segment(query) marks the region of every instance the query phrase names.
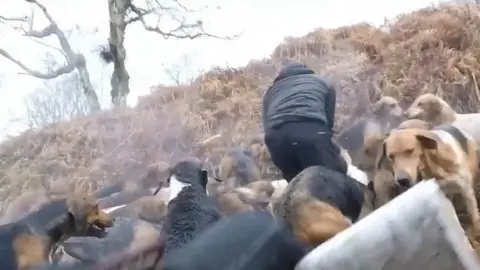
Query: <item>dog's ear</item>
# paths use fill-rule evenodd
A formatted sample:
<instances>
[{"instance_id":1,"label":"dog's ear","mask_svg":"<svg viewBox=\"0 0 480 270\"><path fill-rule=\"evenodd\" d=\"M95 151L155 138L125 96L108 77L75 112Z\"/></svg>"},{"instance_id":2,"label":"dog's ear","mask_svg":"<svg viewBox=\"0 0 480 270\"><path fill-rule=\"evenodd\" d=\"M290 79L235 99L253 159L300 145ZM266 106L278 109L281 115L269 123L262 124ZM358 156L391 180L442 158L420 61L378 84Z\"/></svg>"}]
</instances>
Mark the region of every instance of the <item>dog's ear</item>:
<instances>
[{"instance_id":1,"label":"dog's ear","mask_svg":"<svg viewBox=\"0 0 480 270\"><path fill-rule=\"evenodd\" d=\"M73 220L76 230L83 230L86 225L87 224L84 224L87 218L88 213L88 209L86 209L86 200L88 199L80 196L79 197L71 198L68 202L68 204L69 218L71 222Z\"/></svg>"},{"instance_id":2,"label":"dog's ear","mask_svg":"<svg viewBox=\"0 0 480 270\"><path fill-rule=\"evenodd\" d=\"M200 172L200 177L202 186L206 187L208 183L208 171L206 169L202 169Z\"/></svg>"},{"instance_id":3,"label":"dog's ear","mask_svg":"<svg viewBox=\"0 0 480 270\"><path fill-rule=\"evenodd\" d=\"M74 214L73 215L70 211L68 214L68 223L70 228L74 228L76 223L76 220Z\"/></svg>"},{"instance_id":4,"label":"dog's ear","mask_svg":"<svg viewBox=\"0 0 480 270\"><path fill-rule=\"evenodd\" d=\"M153 196L157 195L159 191L163 188L164 184L163 180L162 182L159 183L157 188L156 189L153 193Z\"/></svg>"},{"instance_id":5,"label":"dog's ear","mask_svg":"<svg viewBox=\"0 0 480 270\"><path fill-rule=\"evenodd\" d=\"M422 130L418 130L416 135L415 135L417 139L424 148L430 150L434 150L438 148L438 140L439 140L438 136L431 132L426 132Z\"/></svg>"},{"instance_id":6,"label":"dog's ear","mask_svg":"<svg viewBox=\"0 0 480 270\"><path fill-rule=\"evenodd\" d=\"M225 182L223 180L216 177L213 177L214 180L220 183Z\"/></svg>"},{"instance_id":7,"label":"dog's ear","mask_svg":"<svg viewBox=\"0 0 480 270\"><path fill-rule=\"evenodd\" d=\"M383 116L386 112L386 107L385 101L384 103L381 99L379 100L373 104L372 110L372 114L376 116Z\"/></svg>"},{"instance_id":8,"label":"dog's ear","mask_svg":"<svg viewBox=\"0 0 480 270\"><path fill-rule=\"evenodd\" d=\"M373 181L369 181L367 185L367 189L371 191L371 192L375 192L374 188L374 184Z\"/></svg>"},{"instance_id":9,"label":"dog's ear","mask_svg":"<svg viewBox=\"0 0 480 270\"><path fill-rule=\"evenodd\" d=\"M424 154L427 156L427 164L428 169L427 172L430 171L432 176L438 178L446 176L437 175L442 172L448 172L452 173L456 171L455 152L449 147L445 147L440 138L436 134L431 132L427 130L420 130L416 136L417 140L418 140L423 148L429 150L436 150L434 151L429 151Z\"/></svg>"}]
</instances>

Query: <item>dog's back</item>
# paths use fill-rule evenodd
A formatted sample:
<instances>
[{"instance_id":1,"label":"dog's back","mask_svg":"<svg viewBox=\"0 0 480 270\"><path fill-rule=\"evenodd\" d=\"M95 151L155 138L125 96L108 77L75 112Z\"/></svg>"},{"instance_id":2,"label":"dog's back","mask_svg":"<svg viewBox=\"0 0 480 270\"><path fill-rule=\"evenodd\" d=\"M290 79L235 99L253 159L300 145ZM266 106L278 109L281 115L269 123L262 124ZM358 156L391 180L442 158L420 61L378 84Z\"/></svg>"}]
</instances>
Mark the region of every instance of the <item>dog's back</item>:
<instances>
[{"instance_id":1,"label":"dog's back","mask_svg":"<svg viewBox=\"0 0 480 270\"><path fill-rule=\"evenodd\" d=\"M231 148L223 158L220 164L219 169L219 177L223 180L233 181L233 183L228 183L231 188L238 186L244 186L250 183L260 180L260 172L258 167L255 163L253 156L253 154L246 150L239 148Z\"/></svg>"},{"instance_id":2,"label":"dog's back","mask_svg":"<svg viewBox=\"0 0 480 270\"><path fill-rule=\"evenodd\" d=\"M365 187L354 179L348 176L321 166L313 166L307 168L301 172L290 182L285 191L273 204L273 213L278 217L285 221L287 225L294 233L297 240L308 245L313 248L321 244L349 227L352 223L357 221L361 212L364 200Z\"/></svg>"},{"instance_id":3,"label":"dog's back","mask_svg":"<svg viewBox=\"0 0 480 270\"><path fill-rule=\"evenodd\" d=\"M312 198L336 207L347 217L353 222L357 221L364 199L364 187L354 179L350 177L322 166L313 166L305 169L291 181L284 192L274 204L273 209L275 214L285 218L287 221L295 218L291 210L295 211L299 204Z\"/></svg>"},{"instance_id":4,"label":"dog's back","mask_svg":"<svg viewBox=\"0 0 480 270\"><path fill-rule=\"evenodd\" d=\"M454 126L470 136L471 136L477 145L480 145L480 113L458 114L457 112L455 121L451 124Z\"/></svg>"},{"instance_id":5,"label":"dog's back","mask_svg":"<svg viewBox=\"0 0 480 270\"><path fill-rule=\"evenodd\" d=\"M39 232L39 229L30 224L24 220L0 226L0 255L1 253L0 269L24 269L39 265L45 260L45 240Z\"/></svg>"},{"instance_id":6,"label":"dog's back","mask_svg":"<svg viewBox=\"0 0 480 270\"><path fill-rule=\"evenodd\" d=\"M19 220L15 222L3 225L0 228L1 253L3 257L0 263L0 269L21 269L28 266L40 264L46 256L45 252L47 237L47 229L62 221L68 210L65 199L57 199L44 204L37 210L31 213ZM2 267L5 265L16 265L15 268Z\"/></svg>"},{"instance_id":7,"label":"dog's back","mask_svg":"<svg viewBox=\"0 0 480 270\"><path fill-rule=\"evenodd\" d=\"M14 231L19 232L22 227L17 228L13 231L15 223L3 225L0 226L0 269L17 269L18 267L14 243L16 238L20 235ZM27 228L25 228L25 231L27 231Z\"/></svg>"},{"instance_id":8,"label":"dog's back","mask_svg":"<svg viewBox=\"0 0 480 270\"><path fill-rule=\"evenodd\" d=\"M180 248L198 236L204 230L221 218L221 213L216 204L212 199L206 195L205 191L200 191L194 187L190 186L181 191L176 198L169 202L167 213L164 222L162 230L166 234L165 254L167 254L171 251Z\"/></svg>"},{"instance_id":9,"label":"dog's back","mask_svg":"<svg viewBox=\"0 0 480 270\"><path fill-rule=\"evenodd\" d=\"M470 135L458 128L453 125L446 124L433 127L431 131L439 136L443 142L451 146L457 156L457 163L461 166L467 162L468 168L474 177L478 166L477 147L473 139Z\"/></svg>"},{"instance_id":10,"label":"dog's back","mask_svg":"<svg viewBox=\"0 0 480 270\"><path fill-rule=\"evenodd\" d=\"M375 118L362 120L346 130L337 137L336 141L341 147L347 151L350 156L352 165L358 166L365 162L364 158L368 159L371 158L367 156L362 152L364 148L369 146L378 136L381 136L392 129L393 125L388 122L383 122Z\"/></svg>"},{"instance_id":11,"label":"dog's back","mask_svg":"<svg viewBox=\"0 0 480 270\"><path fill-rule=\"evenodd\" d=\"M368 121L364 119L357 122L350 127L345 130L338 135L335 141L352 156L355 153L360 150L363 144L364 135L364 131Z\"/></svg>"},{"instance_id":12,"label":"dog's back","mask_svg":"<svg viewBox=\"0 0 480 270\"><path fill-rule=\"evenodd\" d=\"M62 244L64 252L69 256L87 265L95 264L107 258L116 256L119 254L124 254L141 250L145 247L155 243L160 237L161 225L154 224L133 218L121 217L116 219L114 227L110 228L107 236L102 239L79 237L75 237L68 240Z\"/></svg>"},{"instance_id":13,"label":"dog's back","mask_svg":"<svg viewBox=\"0 0 480 270\"><path fill-rule=\"evenodd\" d=\"M174 270L215 269L258 270L291 270L305 254L305 248L296 242L290 230L279 220L266 211L256 211L237 215L224 219L213 226L189 245L179 252L172 253L173 257L163 269Z\"/></svg>"}]
</instances>

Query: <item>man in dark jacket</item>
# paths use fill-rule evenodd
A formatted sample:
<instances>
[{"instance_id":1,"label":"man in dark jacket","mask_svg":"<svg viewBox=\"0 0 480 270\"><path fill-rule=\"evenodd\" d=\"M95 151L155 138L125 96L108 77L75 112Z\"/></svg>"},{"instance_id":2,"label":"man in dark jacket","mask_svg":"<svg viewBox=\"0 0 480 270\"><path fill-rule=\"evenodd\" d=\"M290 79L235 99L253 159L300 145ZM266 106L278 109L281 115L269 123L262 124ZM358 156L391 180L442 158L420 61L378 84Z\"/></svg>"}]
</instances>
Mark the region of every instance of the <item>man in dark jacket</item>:
<instances>
[{"instance_id":1,"label":"man in dark jacket","mask_svg":"<svg viewBox=\"0 0 480 270\"><path fill-rule=\"evenodd\" d=\"M335 89L324 80L315 75L313 71L304 65L297 63L288 63L281 71L263 97L263 124L265 135L265 142L273 162L281 171L284 177L288 182L305 168L315 165L321 165L340 172L346 174L348 168L346 162L340 155L340 149L332 141L336 100Z\"/></svg>"}]
</instances>

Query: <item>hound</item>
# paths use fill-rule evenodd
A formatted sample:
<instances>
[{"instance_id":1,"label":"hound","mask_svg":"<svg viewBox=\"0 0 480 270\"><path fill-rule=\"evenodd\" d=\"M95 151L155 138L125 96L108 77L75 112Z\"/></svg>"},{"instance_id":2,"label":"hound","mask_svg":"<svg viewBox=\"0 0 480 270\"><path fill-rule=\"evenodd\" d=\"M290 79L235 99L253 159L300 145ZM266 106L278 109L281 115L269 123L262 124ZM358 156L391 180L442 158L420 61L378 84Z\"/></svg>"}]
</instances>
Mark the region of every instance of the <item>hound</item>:
<instances>
[{"instance_id":1,"label":"hound","mask_svg":"<svg viewBox=\"0 0 480 270\"><path fill-rule=\"evenodd\" d=\"M266 208L269 203L270 203L272 194L274 193L275 189L271 181L255 181L244 187L239 187L232 189L228 189L222 190L213 196L217 202L220 210L223 214L228 215Z\"/></svg>"},{"instance_id":2,"label":"hound","mask_svg":"<svg viewBox=\"0 0 480 270\"><path fill-rule=\"evenodd\" d=\"M294 234L297 240L313 248L326 241L347 228L358 219L364 202L364 194L366 187L354 179L341 173L334 171L322 166L313 166L307 168L297 175L288 185L285 191L278 200L273 202L273 213L285 221Z\"/></svg>"},{"instance_id":3,"label":"hound","mask_svg":"<svg viewBox=\"0 0 480 270\"><path fill-rule=\"evenodd\" d=\"M238 148L231 148L227 153L222 159L219 166L219 173L218 177L223 180L229 188L234 188L240 186L244 186L250 183L260 180L260 171L254 160L253 155L250 151L245 150Z\"/></svg>"},{"instance_id":4,"label":"hound","mask_svg":"<svg viewBox=\"0 0 480 270\"><path fill-rule=\"evenodd\" d=\"M427 93L419 96L404 113L405 116L410 119L421 119L430 123L436 126L444 124L451 124L471 136L474 140L477 146L480 145L480 113L475 113L461 114L456 112L445 100L433 94Z\"/></svg>"},{"instance_id":5,"label":"hound","mask_svg":"<svg viewBox=\"0 0 480 270\"><path fill-rule=\"evenodd\" d=\"M60 243L71 237L78 236L88 236L100 238L106 236L106 229L112 226L114 221L109 215L100 210L97 203L92 197L74 194L68 198L54 200L45 204L36 211L16 222L0 226L1 257L0 264L0 269L25 269L40 265L47 260L53 262L53 254Z\"/></svg>"},{"instance_id":6,"label":"hound","mask_svg":"<svg viewBox=\"0 0 480 270\"><path fill-rule=\"evenodd\" d=\"M374 104L372 112L367 118L360 121L345 130L336 137L336 143L346 150L352 158L352 164L357 166L361 159L357 158L357 154L364 144L366 134L373 132L385 133L396 127L400 122L402 118L402 109L397 100L392 97L386 96L383 97Z\"/></svg>"},{"instance_id":7,"label":"hound","mask_svg":"<svg viewBox=\"0 0 480 270\"><path fill-rule=\"evenodd\" d=\"M428 130L432 128L431 124L425 121L417 119L411 119L403 122L396 128L389 132L385 133L378 129L371 129L366 133L363 146L356 157L359 161L358 168L366 172L370 181L369 189L371 192L373 209L376 209L389 201L401 193L402 189L397 186L393 176L393 172L391 166L387 163L377 161L381 152L383 141L388 137L390 132L397 130L411 128L418 128Z\"/></svg>"},{"instance_id":8,"label":"hound","mask_svg":"<svg viewBox=\"0 0 480 270\"><path fill-rule=\"evenodd\" d=\"M137 199L133 202L123 206L117 207L110 212L110 215L116 218L119 217L126 217L143 220L151 223L160 224L163 220L166 214L167 210L167 206L166 201L162 199L152 195Z\"/></svg>"},{"instance_id":9,"label":"hound","mask_svg":"<svg viewBox=\"0 0 480 270\"><path fill-rule=\"evenodd\" d=\"M101 208L109 208L115 206L127 204L141 197L151 195L161 181L159 179L162 174L168 169L168 164L161 161L150 166L144 176L137 180L129 180L116 183L107 186L94 193L94 196L98 201Z\"/></svg>"},{"instance_id":10,"label":"hound","mask_svg":"<svg viewBox=\"0 0 480 270\"><path fill-rule=\"evenodd\" d=\"M148 222L139 219L127 217L118 217L115 221L115 225L109 229L108 235L101 239L73 237L61 245L62 258L58 264L63 265L74 263L80 263L86 266L91 266L105 260L105 258L112 258L125 254L138 252L160 240L161 225Z\"/></svg>"},{"instance_id":11,"label":"hound","mask_svg":"<svg viewBox=\"0 0 480 270\"><path fill-rule=\"evenodd\" d=\"M4 213L0 218L0 223L5 224L15 222L36 210L42 205L49 201L49 195L47 191L43 190L29 190L24 192L16 198L9 204Z\"/></svg>"},{"instance_id":12,"label":"hound","mask_svg":"<svg viewBox=\"0 0 480 270\"><path fill-rule=\"evenodd\" d=\"M169 171L169 176L167 182L170 186L170 195L168 201L168 210L163 224L162 235L166 238L165 243L165 255L168 260L168 254L173 250L181 248L194 239L210 226L222 217L220 210L212 198L208 197L206 189L208 178L208 173L202 167L198 160L186 160L176 163Z\"/></svg>"},{"instance_id":13,"label":"hound","mask_svg":"<svg viewBox=\"0 0 480 270\"><path fill-rule=\"evenodd\" d=\"M109 258L122 255L120 254L137 253L160 240L160 233L162 228L162 224L167 210L167 202L169 194L168 188L163 188L163 183L160 183L158 187L148 196L143 197L125 205L116 206L103 210L116 218L115 225L109 229L109 233L107 237L100 239L73 237L61 245L61 259L58 264L63 264L80 263L84 265L89 265L96 264L105 258ZM141 261L146 264L141 266L149 266L147 262Z\"/></svg>"},{"instance_id":14,"label":"hound","mask_svg":"<svg viewBox=\"0 0 480 270\"><path fill-rule=\"evenodd\" d=\"M446 195L451 199L453 195L458 193L462 196L468 211L474 229L478 235L480 232L480 216L478 212L477 203L473 189L478 163L475 143L472 138L452 125L443 125L432 128L432 130L412 129L399 130L391 133L389 137L385 140L380 157L379 162L388 161L392 166L394 177L399 187L407 189L423 179L435 178L439 183Z\"/></svg>"}]
</instances>

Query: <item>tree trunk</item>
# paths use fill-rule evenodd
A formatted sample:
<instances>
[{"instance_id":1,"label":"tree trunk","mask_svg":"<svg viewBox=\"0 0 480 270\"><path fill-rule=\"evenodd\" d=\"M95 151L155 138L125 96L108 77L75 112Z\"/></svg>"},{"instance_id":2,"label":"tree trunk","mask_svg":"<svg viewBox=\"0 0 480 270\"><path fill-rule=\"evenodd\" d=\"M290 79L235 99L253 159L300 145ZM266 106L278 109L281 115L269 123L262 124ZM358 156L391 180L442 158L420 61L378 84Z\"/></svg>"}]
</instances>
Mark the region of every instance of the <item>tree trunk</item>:
<instances>
[{"instance_id":1,"label":"tree trunk","mask_svg":"<svg viewBox=\"0 0 480 270\"><path fill-rule=\"evenodd\" d=\"M126 100L130 90L129 87L129 80L130 78L125 66L126 52L124 45L125 30L126 28L125 17L127 9L127 1L123 0L109 0L108 2L110 21L110 28L109 45L112 56L114 67L111 79L111 94L112 102L115 107L126 107Z\"/></svg>"}]
</instances>

